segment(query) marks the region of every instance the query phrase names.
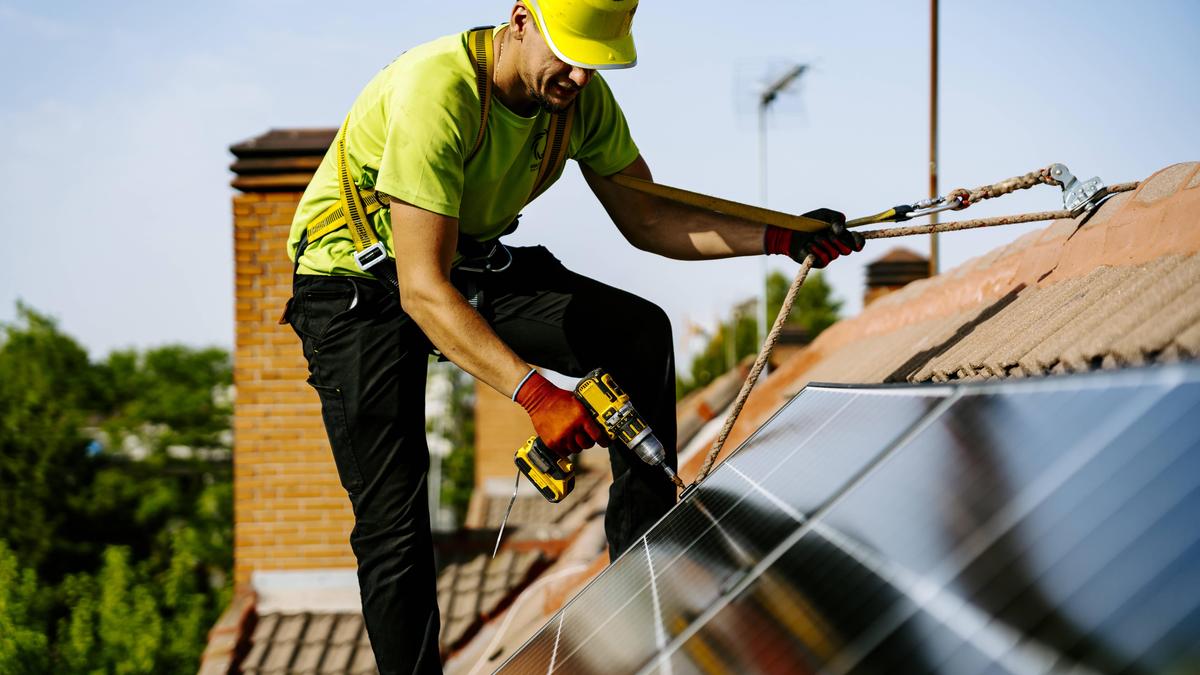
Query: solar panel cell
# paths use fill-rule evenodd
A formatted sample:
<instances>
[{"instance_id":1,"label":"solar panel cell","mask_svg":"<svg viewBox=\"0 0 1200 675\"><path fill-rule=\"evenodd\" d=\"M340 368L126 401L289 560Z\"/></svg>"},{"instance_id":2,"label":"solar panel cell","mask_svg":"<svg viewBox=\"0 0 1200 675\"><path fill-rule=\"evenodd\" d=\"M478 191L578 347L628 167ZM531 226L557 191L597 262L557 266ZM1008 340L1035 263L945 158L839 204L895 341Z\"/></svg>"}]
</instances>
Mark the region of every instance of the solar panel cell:
<instances>
[{"instance_id":1,"label":"solar panel cell","mask_svg":"<svg viewBox=\"0 0 1200 675\"><path fill-rule=\"evenodd\" d=\"M756 433L726 464L735 469L799 513L809 515L822 506L909 429L933 410L950 392L949 388L931 387L918 394L898 395L883 391L864 392L843 388L808 388Z\"/></svg>"}]
</instances>

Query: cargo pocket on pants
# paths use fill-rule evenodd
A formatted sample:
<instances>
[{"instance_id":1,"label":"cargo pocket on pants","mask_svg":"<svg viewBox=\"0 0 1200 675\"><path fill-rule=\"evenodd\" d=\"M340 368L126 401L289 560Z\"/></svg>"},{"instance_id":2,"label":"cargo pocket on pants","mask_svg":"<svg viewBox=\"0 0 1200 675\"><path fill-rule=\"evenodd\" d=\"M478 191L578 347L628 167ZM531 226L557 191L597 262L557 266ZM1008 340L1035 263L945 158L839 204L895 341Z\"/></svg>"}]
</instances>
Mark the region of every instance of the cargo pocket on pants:
<instances>
[{"instance_id":1,"label":"cargo pocket on pants","mask_svg":"<svg viewBox=\"0 0 1200 675\"><path fill-rule=\"evenodd\" d=\"M313 384L320 398L323 418L336 466L342 486L352 496L361 491L363 487L363 480L356 454L351 439L341 388Z\"/></svg>"}]
</instances>

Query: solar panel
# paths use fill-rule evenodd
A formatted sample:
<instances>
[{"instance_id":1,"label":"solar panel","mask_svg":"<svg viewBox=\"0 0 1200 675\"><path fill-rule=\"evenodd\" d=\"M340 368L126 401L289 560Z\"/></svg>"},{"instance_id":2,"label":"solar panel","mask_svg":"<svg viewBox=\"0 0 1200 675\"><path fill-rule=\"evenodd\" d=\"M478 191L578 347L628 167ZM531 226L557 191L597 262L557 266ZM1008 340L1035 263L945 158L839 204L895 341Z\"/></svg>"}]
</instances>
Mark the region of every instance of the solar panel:
<instances>
[{"instance_id":1,"label":"solar panel","mask_svg":"<svg viewBox=\"0 0 1200 675\"><path fill-rule=\"evenodd\" d=\"M872 672L1041 672L1048 670L1156 672L1195 667L1200 660L1200 433L1200 367L1179 366L1111 374L979 385L856 388L809 386L635 545L587 587L500 669L504 672Z\"/></svg>"}]
</instances>

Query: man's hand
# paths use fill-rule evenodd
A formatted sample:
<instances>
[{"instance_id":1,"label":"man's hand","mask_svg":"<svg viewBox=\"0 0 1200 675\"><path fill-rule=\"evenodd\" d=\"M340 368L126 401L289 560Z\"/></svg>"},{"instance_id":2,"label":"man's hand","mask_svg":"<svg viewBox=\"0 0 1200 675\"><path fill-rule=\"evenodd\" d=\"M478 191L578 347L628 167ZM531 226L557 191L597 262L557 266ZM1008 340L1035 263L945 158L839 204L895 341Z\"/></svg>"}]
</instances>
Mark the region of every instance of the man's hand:
<instances>
[{"instance_id":1,"label":"man's hand","mask_svg":"<svg viewBox=\"0 0 1200 675\"><path fill-rule=\"evenodd\" d=\"M528 413L538 436L553 451L564 457L590 447L596 442L607 448L610 439L599 424L589 416L581 403L569 392L554 385L535 371L516 392L515 399Z\"/></svg>"},{"instance_id":2,"label":"man's hand","mask_svg":"<svg viewBox=\"0 0 1200 675\"><path fill-rule=\"evenodd\" d=\"M833 259L863 250L865 241L861 234L845 229L845 214L826 208L811 211L802 215L829 223L829 229L814 233L799 232L771 225L767 226L764 238L764 253L769 254L780 254L787 255L797 262L801 262L811 253L814 257L814 268L823 270Z\"/></svg>"}]
</instances>

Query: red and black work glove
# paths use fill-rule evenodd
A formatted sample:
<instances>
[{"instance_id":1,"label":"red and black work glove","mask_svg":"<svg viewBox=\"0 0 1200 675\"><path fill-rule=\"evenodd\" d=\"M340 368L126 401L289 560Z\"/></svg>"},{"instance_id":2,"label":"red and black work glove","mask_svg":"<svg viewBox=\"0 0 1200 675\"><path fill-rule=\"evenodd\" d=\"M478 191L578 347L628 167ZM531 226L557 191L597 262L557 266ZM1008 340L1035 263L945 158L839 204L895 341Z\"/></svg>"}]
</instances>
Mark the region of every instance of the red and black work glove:
<instances>
[{"instance_id":1,"label":"red and black work glove","mask_svg":"<svg viewBox=\"0 0 1200 675\"><path fill-rule=\"evenodd\" d=\"M519 388L514 398L528 413L538 436L549 449L564 457L590 447L595 443L607 448L609 439L602 427L588 415L583 406L572 393L556 386L535 371Z\"/></svg>"},{"instance_id":2,"label":"red and black work glove","mask_svg":"<svg viewBox=\"0 0 1200 675\"><path fill-rule=\"evenodd\" d=\"M865 241L861 233L850 231L845 226L845 216L840 212L825 208L820 208L802 215L829 223L829 229L813 233L795 231L771 225L767 226L764 238L764 250L766 254L778 254L787 255L797 262L801 262L811 253L814 257L813 268L824 269L833 259L863 250Z\"/></svg>"}]
</instances>

